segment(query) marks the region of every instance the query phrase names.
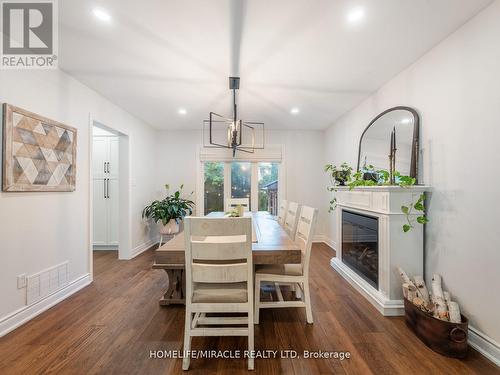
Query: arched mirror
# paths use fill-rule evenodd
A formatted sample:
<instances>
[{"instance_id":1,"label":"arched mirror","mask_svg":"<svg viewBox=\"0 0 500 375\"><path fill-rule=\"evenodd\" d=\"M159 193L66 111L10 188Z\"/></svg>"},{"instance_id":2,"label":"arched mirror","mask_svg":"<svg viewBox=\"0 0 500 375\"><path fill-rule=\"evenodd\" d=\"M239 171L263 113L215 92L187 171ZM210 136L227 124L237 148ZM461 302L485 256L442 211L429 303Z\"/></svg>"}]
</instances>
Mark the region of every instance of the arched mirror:
<instances>
[{"instance_id":1,"label":"arched mirror","mask_svg":"<svg viewBox=\"0 0 500 375\"><path fill-rule=\"evenodd\" d=\"M386 110L373 119L365 130L360 138L357 169L360 170L367 166L372 165L375 170L385 170L390 171L390 161L391 149L395 149L394 156L394 169L404 175L417 178L417 173L419 133L419 117L416 111L408 107L400 106Z\"/></svg>"}]
</instances>

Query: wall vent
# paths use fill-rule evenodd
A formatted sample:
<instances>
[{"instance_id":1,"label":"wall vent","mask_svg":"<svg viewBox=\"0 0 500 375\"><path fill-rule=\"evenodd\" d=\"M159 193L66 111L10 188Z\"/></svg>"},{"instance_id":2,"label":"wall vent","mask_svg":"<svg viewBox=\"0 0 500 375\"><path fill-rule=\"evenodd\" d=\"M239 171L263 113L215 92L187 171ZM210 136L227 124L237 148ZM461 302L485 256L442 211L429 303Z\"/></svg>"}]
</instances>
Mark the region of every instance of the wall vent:
<instances>
[{"instance_id":1,"label":"wall vent","mask_svg":"<svg viewBox=\"0 0 500 375\"><path fill-rule=\"evenodd\" d=\"M64 287L68 284L68 261L65 262L34 274L27 277L27 284L26 293L27 291L26 302L28 306L56 292Z\"/></svg>"}]
</instances>

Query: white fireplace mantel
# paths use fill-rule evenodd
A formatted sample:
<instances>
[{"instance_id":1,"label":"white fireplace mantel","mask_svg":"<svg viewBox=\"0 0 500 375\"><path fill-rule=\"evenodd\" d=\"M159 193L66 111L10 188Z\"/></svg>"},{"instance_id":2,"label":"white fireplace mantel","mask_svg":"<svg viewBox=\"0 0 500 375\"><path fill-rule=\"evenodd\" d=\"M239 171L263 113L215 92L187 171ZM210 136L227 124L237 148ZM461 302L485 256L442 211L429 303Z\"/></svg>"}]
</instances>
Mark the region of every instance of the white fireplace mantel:
<instances>
[{"instance_id":1,"label":"white fireplace mantel","mask_svg":"<svg viewBox=\"0 0 500 375\"><path fill-rule=\"evenodd\" d=\"M385 316L404 315L404 310L401 283L397 268L401 267L410 275L423 275L423 267L424 235L423 226L415 222L419 212L412 211L410 217L415 223L409 232L404 233L402 227L407 221L401 210L402 205L408 206L416 201L421 194L430 190L427 186L418 185L406 188L395 186L357 187L351 190L347 187L337 187L336 196L337 200L336 217L338 239L336 255L331 261L331 266L337 271ZM342 211L357 213L373 217L378 219L378 289L369 284L366 280L342 261Z\"/></svg>"}]
</instances>

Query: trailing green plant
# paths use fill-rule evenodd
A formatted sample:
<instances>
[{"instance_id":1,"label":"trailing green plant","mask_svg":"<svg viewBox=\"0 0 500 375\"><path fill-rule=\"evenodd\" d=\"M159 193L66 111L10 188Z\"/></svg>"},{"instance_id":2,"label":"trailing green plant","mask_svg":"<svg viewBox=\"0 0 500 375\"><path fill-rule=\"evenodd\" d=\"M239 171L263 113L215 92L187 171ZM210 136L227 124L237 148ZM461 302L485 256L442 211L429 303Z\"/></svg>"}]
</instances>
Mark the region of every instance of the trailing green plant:
<instances>
[{"instance_id":1,"label":"trailing green plant","mask_svg":"<svg viewBox=\"0 0 500 375\"><path fill-rule=\"evenodd\" d=\"M396 184L400 186L401 187L408 187L416 184L416 179L413 177L402 175L397 171L396 170L395 175Z\"/></svg>"},{"instance_id":2,"label":"trailing green plant","mask_svg":"<svg viewBox=\"0 0 500 375\"><path fill-rule=\"evenodd\" d=\"M352 168L347 165L347 163L343 163L340 168L330 164L325 166L325 172L329 173L332 184L326 189L331 192L336 193L340 184L336 178L338 171L349 171L349 175L345 180L348 184L349 190L362 186L386 186L390 185L390 173L386 170L376 170L372 165L364 166L362 170L352 173ZM407 206L402 205L401 210L405 216L407 223L402 226L405 233L414 228L414 222L411 218L413 210L420 212L416 219L417 224L427 224L429 221L425 214L425 194L421 194L416 202L412 202ZM397 185L403 188L408 188L416 184L416 178L404 175L395 170L394 176ZM334 211L337 205L337 200L335 194L329 204L328 212ZM376 176L376 182L373 178L365 179L366 174L372 176Z\"/></svg>"},{"instance_id":3,"label":"trailing green plant","mask_svg":"<svg viewBox=\"0 0 500 375\"><path fill-rule=\"evenodd\" d=\"M385 170L377 170L371 165L363 167L363 170L358 171L353 174L349 184L348 185L351 191L354 187L364 186L374 186L387 185L389 180L389 172ZM376 180L370 179L365 179L365 174L375 175L377 179Z\"/></svg>"},{"instance_id":4,"label":"trailing green plant","mask_svg":"<svg viewBox=\"0 0 500 375\"><path fill-rule=\"evenodd\" d=\"M329 202L329 207L328 212L334 211L336 207L337 201L335 194L337 191L337 186L341 186L350 181L351 180L352 168L345 161L339 167L335 165L330 164L325 165L324 171L330 175L331 186L326 187L328 191L334 194L332 198Z\"/></svg>"},{"instance_id":5,"label":"trailing green plant","mask_svg":"<svg viewBox=\"0 0 500 375\"><path fill-rule=\"evenodd\" d=\"M407 223L403 225L403 230L405 233L409 231L413 228L414 221L411 220L410 216L413 210L420 212L419 216L417 216L416 221L419 224L425 224L429 222L429 221L425 214L425 207L424 203L426 198L425 194L421 194L418 199L414 204L413 201L410 205L406 206L405 205L401 206L401 210L406 217Z\"/></svg>"},{"instance_id":6,"label":"trailing green plant","mask_svg":"<svg viewBox=\"0 0 500 375\"><path fill-rule=\"evenodd\" d=\"M428 223L429 221L425 213L425 202L426 196L422 193L416 202L411 202L408 206L402 205L401 210L405 216L407 223L403 225L402 229L405 233L409 231L414 228L414 222L411 218L412 211L414 210L418 211L419 214L416 219L417 223L422 225ZM412 186L416 184L416 179L413 177L402 175L396 170L395 175L396 184L403 188L407 188Z\"/></svg>"},{"instance_id":7,"label":"trailing green plant","mask_svg":"<svg viewBox=\"0 0 500 375\"><path fill-rule=\"evenodd\" d=\"M163 199L154 201L143 209L142 218L152 219L156 223L161 221L163 225L167 225L168 222L173 219L178 223L187 215L191 215L193 211L194 202L181 196L183 185L181 185L179 189L172 194L169 194L170 187L167 183L165 187L167 191L167 196ZM192 192L190 196L194 193Z\"/></svg>"}]
</instances>

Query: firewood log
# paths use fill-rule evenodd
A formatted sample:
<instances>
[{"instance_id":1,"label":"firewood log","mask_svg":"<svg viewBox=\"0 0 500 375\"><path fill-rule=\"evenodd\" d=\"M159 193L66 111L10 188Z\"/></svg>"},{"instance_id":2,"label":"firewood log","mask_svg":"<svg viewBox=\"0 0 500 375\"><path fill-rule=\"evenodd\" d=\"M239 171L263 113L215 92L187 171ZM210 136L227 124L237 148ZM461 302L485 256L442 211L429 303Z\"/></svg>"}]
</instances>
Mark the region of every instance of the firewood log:
<instances>
[{"instance_id":1,"label":"firewood log","mask_svg":"<svg viewBox=\"0 0 500 375\"><path fill-rule=\"evenodd\" d=\"M451 301L448 303L449 311L449 316L450 322L457 323L461 323L461 315L458 303L453 301Z\"/></svg>"},{"instance_id":2,"label":"firewood log","mask_svg":"<svg viewBox=\"0 0 500 375\"><path fill-rule=\"evenodd\" d=\"M402 268L398 267L398 271L404 283L413 284L413 283L406 273Z\"/></svg>"},{"instance_id":3,"label":"firewood log","mask_svg":"<svg viewBox=\"0 0 500 375\"><path fill-rule=\"evenodd\" d=\"M421 297L421 296L418 290L413 282L402 268L398 267L398 271L403 282L413 286L413 288L411 291L411 296L416 296ZM413 300L409 298L411 302Z\"/></svg>"},{"instance_id":4,"label":"firewood log","mask_svg":"<svg viewBox=\"0 0 500 375\"><path fill-rule=\"evenodd\" d=\"M423 306L425 303L425 302L422 298L418 297L415 297L412 302L413 302L413 304L419 307Z\"/></svg>"},{"instance_id":5,"label":"firewood log","mask_svg":"<svg viewBox=\"0 0 500 375\"><path fill-rule=\"evenodd\" d=\"M451 301L451 294L447 291L443 291L444 300L448 306Z\"/></svg>"},{"instance_id":6,"label":"firewood log","mask_svg":"<svg viewBox=\"0 0 500 375\"><path fill-rule=\"evenodd\" d=\"M402 284L403 294L404 298L408 299L408 288L409 284L405 283Z\"/></svg>"},{"instance_id":7,"label":"firewood log","mask_svg":"<svg viewBox=\"0 0 500 375\"><path fill-rule=\"evenodd\" d=\"M418 297L418 291L416 287L412 284L408 284L408 300L412 302L413 302L414 299Z\"/></svg>"},{"instance_id":8,"label":"firewood log","mask_svg":"<svg viewBox=\"0 0 500 375\"><path fill-rule=\"evenodd\" d=\"M443 292L441 284L441 278L439 274L434 274L432 280L432 291L433 301L435 305L434 316L439 319L447 321L449 320L449 315L447 306L445 301Z\"/></svg>"},{"instance_id":9,"label":"firewood log","mask_svg":"<svg viewBox=\"0 0 500 375\"><path fill-rule=\"evenodd\" d=\"M420 310L421 310L427 313L431 313L431 311L428 304L427 305L423 299L419 297L415 297L413 300L413 304L420 308Z\"/></svg>"},{"instance_id":10,"label":"firewood log","mask_svg":"<svg viewBox=\"0 0 500 375\"><path fill-rule=\"evenodd\" d=\"M426 305L429 305L430 303L429 293L422 276L414 276L415 285L418 289L419 290L419 294L424 301Z\"/></svg>"}]
</instances>

